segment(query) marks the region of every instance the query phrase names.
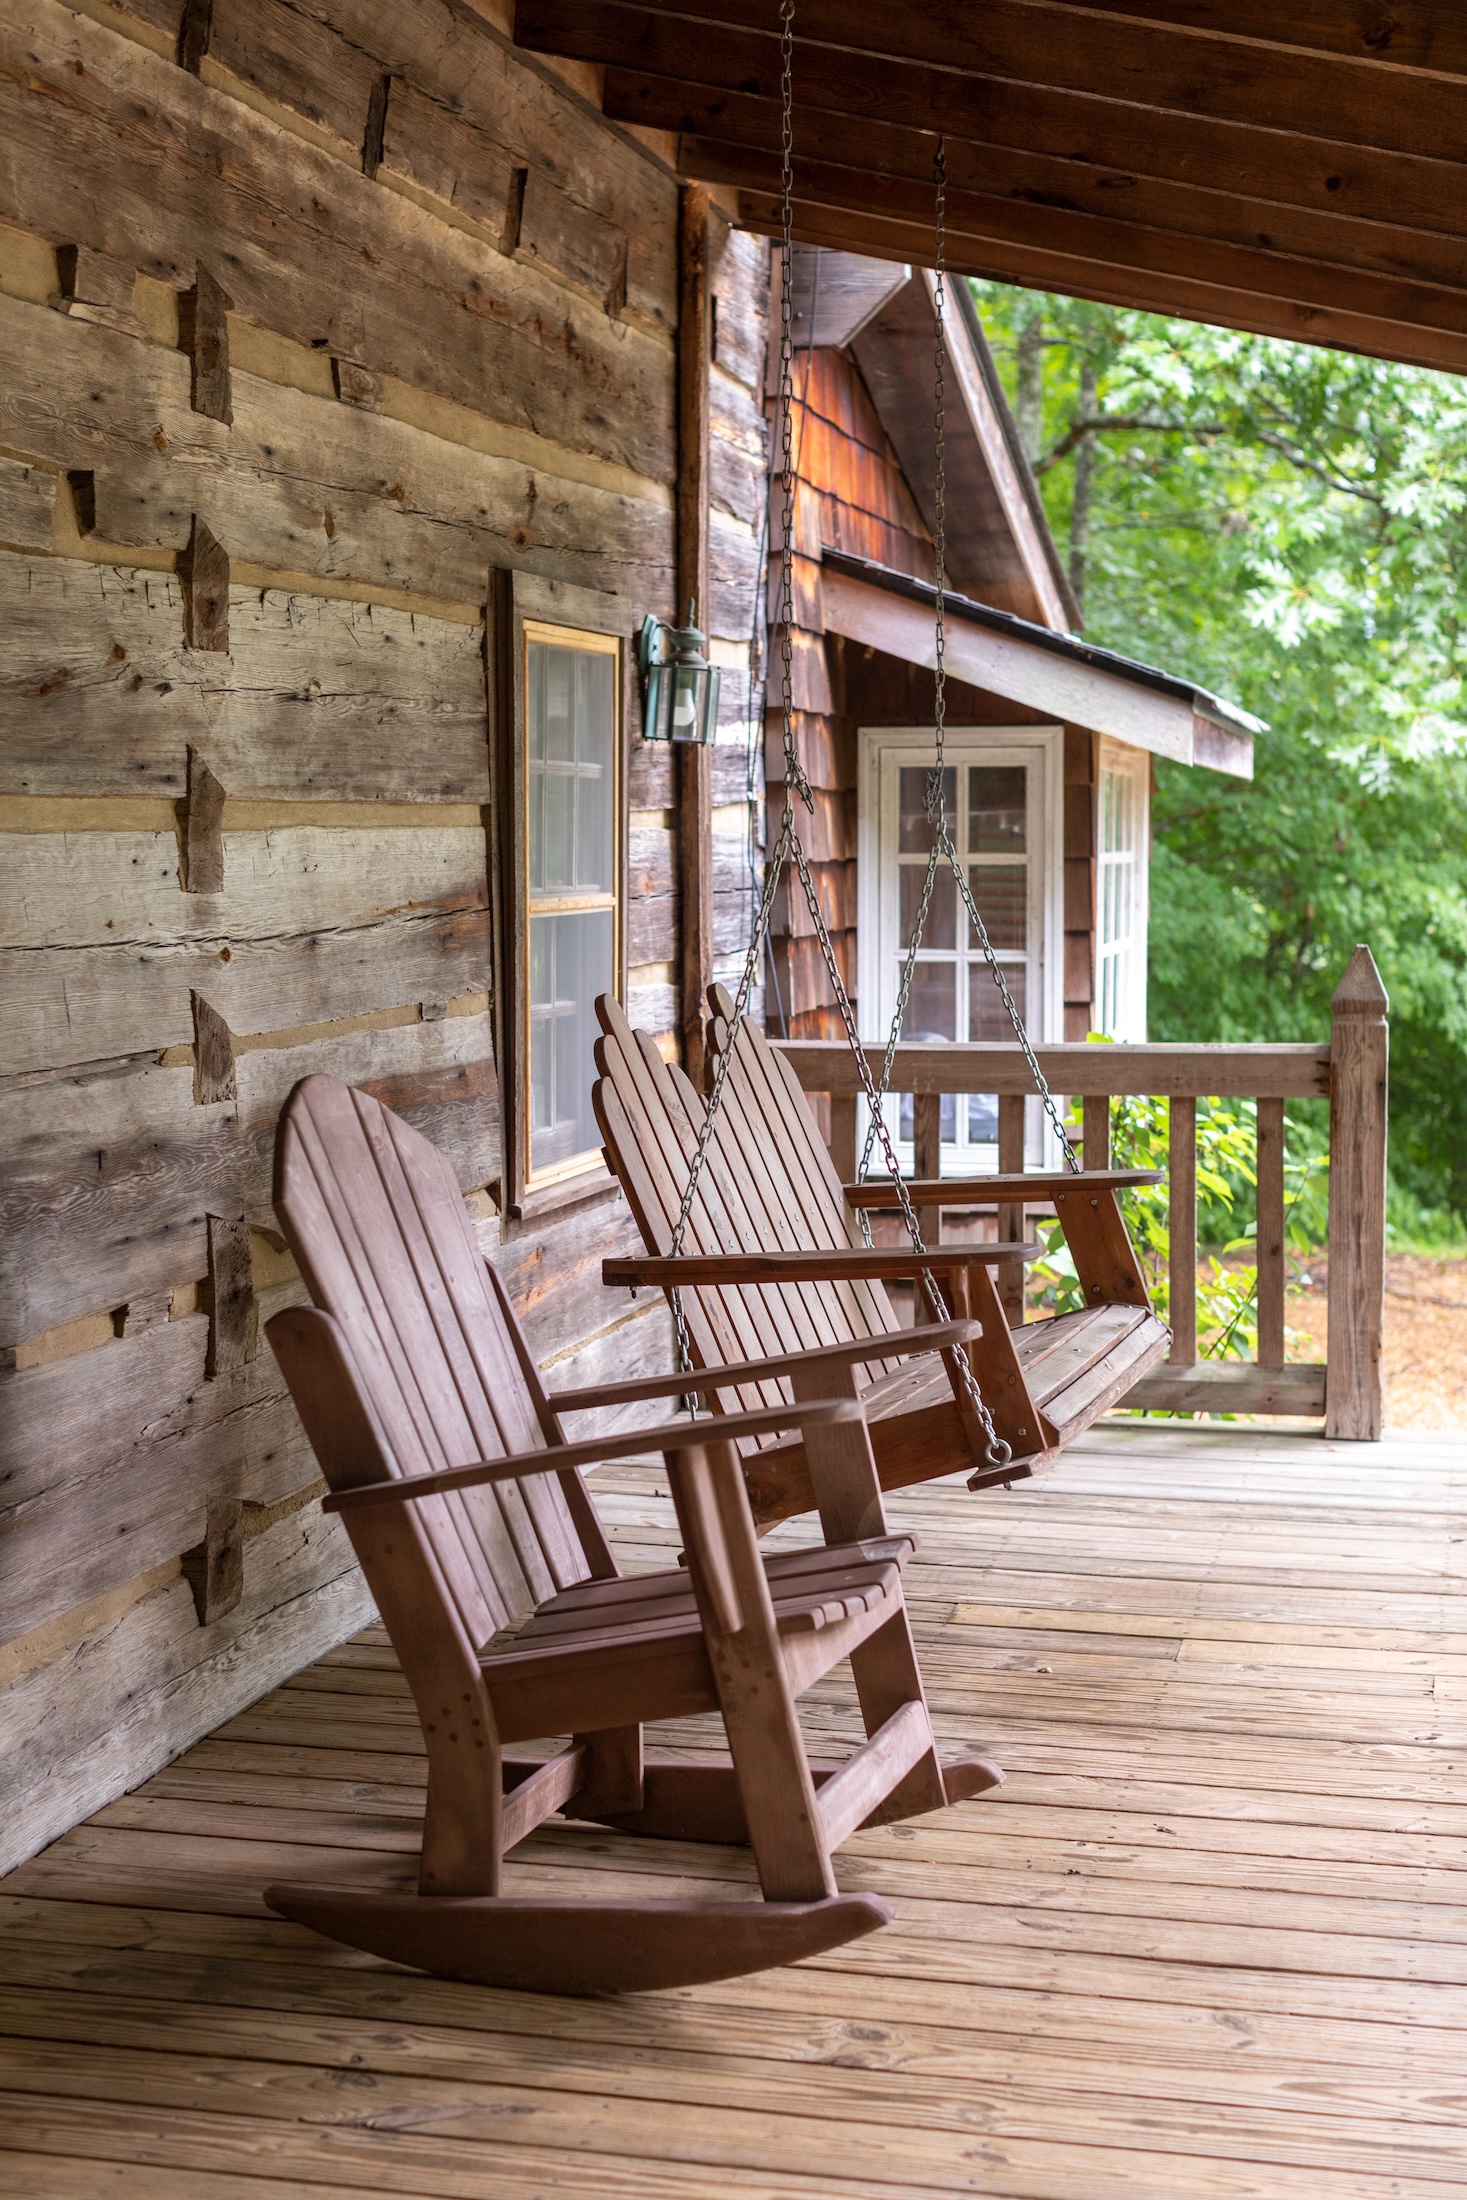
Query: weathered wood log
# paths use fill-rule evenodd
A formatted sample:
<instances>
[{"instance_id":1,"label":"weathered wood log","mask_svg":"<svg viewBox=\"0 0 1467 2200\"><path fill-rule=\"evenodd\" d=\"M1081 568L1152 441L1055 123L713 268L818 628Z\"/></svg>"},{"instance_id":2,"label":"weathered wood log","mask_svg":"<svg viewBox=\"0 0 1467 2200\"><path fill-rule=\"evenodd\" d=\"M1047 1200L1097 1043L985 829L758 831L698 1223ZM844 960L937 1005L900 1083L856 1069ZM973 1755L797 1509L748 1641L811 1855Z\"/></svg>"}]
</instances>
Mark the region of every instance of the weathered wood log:
<instances>
[{"instance_id":1,"label":"weathered wood log","mask_svg":"<svg viewBox=\"0 0 1467 2200\"><path fill-rule=\"evenodd\" d=\"M315 1472L309 1449L268 1352L231 1376L203 1379L207 1317L194 1315L89 1353L0 1380L0 1407L7 1430L7 1473L0 1498L0 1630L10 1640L204 1542L210 1508L240 1501L268 1507L311 1485ZM273 1309L300 1297L300 1286L270 1295Z\"/></svg>"},{"instance_id":2,"label":"weathered wood log","mask_svg":"<svg viewBox=\"0 0 1467 2200\"><path fill-rule=\"evenodd\" d=\"M0 541L22 550L50 550L52 541L52 518L56 493L56 476L10 458L0 457Z\"/></svg>"},{"instance_id":3,"label":"weathered wood log","mask_svg":"<svg viewBox=\"0 0 1467 2200\"><path fill-rule=\"evenodd\" d=\"M196 744L234 797L484 803L488 785L481 629L377 604L350 604L276 591L233 589L230 612L231 653L223 663L183 648L182 587L170 576L149 571L0 556L0 792L37 794L183 796L188 746Z\"/></svg>"},{"instance_id":4,"label":"weathered wood log","mask_svg":"<svg viewBox=\"0 0 1467 2200\"><path fill-rule=\"evenodd\" d=\"M6 218L39 232L61 230L167 281L231 238L230 285L241 314L304 342L370 361L408 382L534 429L549 411L566 442L666 483L675 475L670 363L666 342L569 297L561 284L444 223L430 223L397 193L342 176L341 163L194 77L48 0L30 0L12 35L24 40L25 64L0 83L0 116L13 156L7 172ZM230 145L228 161L217 158L220 132Z\"/></svg>"},{"instance_id":5,"label":"weathered wood log","mask_svg":"<svg viewBox=\"0 0 1467 2200\"><path fill-rule=\"evenodd\" d=\"M162 1069L152 1059L123 1068L35 1082L0 1096L0 1134L7 1160L0 1210L0 1341L12 1343L71 1320L204 1275L208 1264L206 1215L229 1202L239 1181L240 1139L234 1107L197 1107L189 1069Z\"/></svg>"},{"instance_id":6,"label":"weathered wood log","mask_svg":"<svg viewBox=\"0 0 1467 2200\"><path fill-rule=\"evenodd\" d=\"M8 1869L50 1841L359 1628L374 1616L372 1603L339 1522L309 1515L283 1520L253 1540L241 1603L215 1631L201 1632L188 1585L176 1577L21 1677L0 1696L0 1754L7 1771L1 1870Z\"/></svg>"},{"instance_id":7,"label":"weathered wood log","mask_svg":"<svg viewBox=\"0 0 1467 2200\"><path fill-rule=\"evenodd\" d=\"M283 0L213 0L208 54L212 63L355 150L364 144L369 110L381 74L370 55L335 34L312 10L283 4Z\"/></svg>"},{"instance_id":8,"label":"weathered wood log","mask_svg":"<svg viewBox=\"0 0 1467 2200\"><path fill-rule=\"evenodd\" d=\"M89 1063L193 1041L192 991L203 991L237 1036L484 991L489 980L483 840L477 827L368 831L292 826L263 833L225 833L225 891L209 897L180 893L178 846L173 832L0 835L0 1041L12 1073L46 1070L59 1063Z\"/></svg>"},{"instance_id":9,"label":"weathered wood log","mask_svg":"<svg viewBox=\"0 0 1467 2200\"><path fill-rule=\"evenodd\" d=\"M499 1169L499 1094L492 1055L488 1013L390 1027L320 1035L300 1044L243 1052L236 1063L242 1150L240 1176L245 1214L254 1226L274 1231L272 1178L274 1137L280 1110L298 1079L310 1074L331 1073L388 1104L448 1156L463 1190L491 1184Z\"/></svg>"},{"instance_id":10,"label":"weathered wood log","mask_svg":"<svg viewBox=\"0 0 1467 2200\"><path fill-rule=\"evenodd\" d=\"M95 531L104 541L183 547L196 505L242 563L483 604L486 564L501 563L591 586L624 588L640 603L672 609L672 513L665 493L577 478L581 463L545 443L542 467L503 452L507 437L493 420L452 409L436 434L407 421L379 417L233 368L234 428L229 434L190 408L188 360L11 299L0 327L0 424L9 447L63 466L92 466L100 508ZM158 432L168 441L161 456L152 439Z\"/></svg>"},{"instance_id":11,"label":"weathered wood log","mask_svg":"<svg viewBox=\"0 0 1467 2200\"><path fill-rule=\"evenodd\" d=\"M509 38L477 11L470 17L448 0L410 0L388 13L369 0L318 0L318 13L351 45L374 56L394 77L394 100L410 89L432 112L412 122L414 152L420 159L439 147L438 183L417 172L419 186L442 198L446 181L455 210L474 216L473 183L500 148L521 172L526 199L532 175L553 186L566 203L566 219L592 217L627 236L626 305L630 313L669 332L676 323L675 188L659 163L633 143L611 141L596 116L560 95L556 87L528 66ZM485 194L485 227L494 230L492 184ZM541 238L534 257L557 265ZM574 280L573 264L562 271Z\"/></svg>"}]
</instances>

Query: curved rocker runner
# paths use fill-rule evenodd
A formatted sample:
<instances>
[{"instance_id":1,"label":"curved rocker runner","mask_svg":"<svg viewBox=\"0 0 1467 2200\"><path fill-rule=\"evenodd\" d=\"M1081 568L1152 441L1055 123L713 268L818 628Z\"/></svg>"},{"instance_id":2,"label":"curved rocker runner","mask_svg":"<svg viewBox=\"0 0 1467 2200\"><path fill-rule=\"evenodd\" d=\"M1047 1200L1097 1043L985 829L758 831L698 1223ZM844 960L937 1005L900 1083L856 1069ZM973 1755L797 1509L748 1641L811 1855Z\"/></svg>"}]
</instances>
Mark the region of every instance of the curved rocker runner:
<instances>
[{"instance_id":1,"label":"curved rocker runner","mask_svg":"<svg viewBox=\"0 0 1467 2200\"><path fill-rule=\"evenodd\" d=\"M731 1372L751 1389L794 1375L804 1397L690 1426L684 1422L565 1444L556 1411L668 1398L687 1386L681 1373L547 1397L500 1280L479 1252L448 1160L381 1104L327 1076L299 1083L285 1108L276 1149L275 1209L315 1304L276 1315L267 1332L380 1611L418 1708L428 1760L428 1796L417 1893L342 1883L268 1888L277 1912L382 1957L479 1983L571 1994L692 1984L800 1959L879 1928L892 1914L877 1896L838 1893L830 1855L853 1829L939 1809L998 1784L1003 1775L984 1760L938 1761L904 1602L900 1572L915 1539L887 1534L863 1407L836 1391L855 1354L849 1345L760 1359ZM643 1834L750 1845L763 1901L531 1900L504 1893L504 1857L554 1813ZM630 1578L620 1577L580 1469L652 1450L664 1453L687 1565ZM735 1444L798 1429L825 1540L761 1559ZM797 1696L848 1658L868 1741L841 1765L810 1764L795 1713ZM643 1722L720 1712L732 1761L643 1762ZM891 1343L888 1354L957 1349L976 1328L962 1320ZM513 1745L549 1735L569 1740L549 1758L507 1755Z\"/></svg>"}]
</instances>

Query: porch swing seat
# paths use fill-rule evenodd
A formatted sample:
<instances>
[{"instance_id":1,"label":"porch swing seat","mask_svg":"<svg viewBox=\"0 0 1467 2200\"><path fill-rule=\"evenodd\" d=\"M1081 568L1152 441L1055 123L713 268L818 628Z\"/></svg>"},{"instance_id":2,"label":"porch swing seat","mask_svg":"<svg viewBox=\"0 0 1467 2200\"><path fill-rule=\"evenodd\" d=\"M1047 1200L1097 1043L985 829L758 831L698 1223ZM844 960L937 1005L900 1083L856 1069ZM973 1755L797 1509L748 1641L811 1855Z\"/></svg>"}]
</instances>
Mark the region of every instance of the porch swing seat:
<instances>
[{"instance_id":1,"label":"porch swing seat","mask_svg":"<svg viewBox=\"0 0 1467 2200\"><path fill-rule=\"evenodd\" d=\"M849 1352L835 1347L800 1364L805 1398L715 1423L676 1421L568 1445L499 1278L479 1252L448 1160L376 1100L319 1075L296 1086L283 1114L276 1159L276 1211L315 1304L278 1313L266 1330L386 1627L418 1710L429 1769L417 1890L362 1882L359 1856L313 1884L270 1886L264 1898L277 1913L388 1960L497 1987L580 1994L683 1986L795 1961L878 1929L892 1914L878 1895L837 1891L830 1856L852 1830L942 1808L999 1784L1003 1775L984 1759L938 1759L903 1599L902 1568L915 1539L887 1534L861 1405L837 1392ZM550 1900L505 1889L505 1857L557 1813L652 1837L749 1845L764 1899L609 1899L588 1891ZM686 1563L627 1579L620 1575L580 1469L653 1450L663 1453ZM792 1427L801 1432L821 1513L822 1542L762 1559L733 1443ZM840 1764L810 1762L795 1700L847 1659L867 1740ZM643 1722L721 1713L728 1758L644 1761ZM563 1395L573 1408L668 1400L687 1380L665 1374ZM779 1357L735 1372L744 1383L776 1382L792 1365ZM959 1321L912 1341L956 1346L974 1327ZM514 1754L542 1737L567 1738L552 1753Z\"/></svg>"},{"instance_id":2,"label":"porch swing seat","mask_svg":"<svg viewBox=\"0 0 1467 2200\"><path fill-rule=\"evenodd\" d=\"M758 1350L808 1351L832 1342L873 1341L859 1395L866 1410L881 1486L887 1490L965 1470L972 1488L1023 1478L1064 1448L1166 1354L1171 1334L1153 1313L1116 1199L1120 1189L1157 1180L1154 1171L1102 1171L982 1178L960 1186L908 1183L914 1205L969 1199L1054 1202L1088 1305L1010 1330L991 1272L1004 1261L1036 1258L1039 1246L1006 1244L875 1251L863 1244L855 1205L897 1206L896 1189L877 1183L843 1187L794 1073L754 1026L741 1020L679 1253L674 1254L678 1219L707 1104L608 996L598 1002L596 1111L610 1163L623 1186L648 1254L604 1262L604 1281L680 1290L695 1368L721 1371ZM979 1318L982 1333L965 1348L984 1402L1013 1458L1004 1468L987 1464L985 1437L967 1408L951 1352L893 1366L887 1356L905 1335L885 1285L925 1266L935 1275L954 1313ZM809 1509L814 1501L805 1450L798 1434L745 1438L740 1447L754 1513L763 1527ZM789 1392L729 1382L707 1393L715 1412L737 1413ZM733 1003L714 986L708 1048L713 1063L730 1047Z\"/></svg>"}]
</instances>

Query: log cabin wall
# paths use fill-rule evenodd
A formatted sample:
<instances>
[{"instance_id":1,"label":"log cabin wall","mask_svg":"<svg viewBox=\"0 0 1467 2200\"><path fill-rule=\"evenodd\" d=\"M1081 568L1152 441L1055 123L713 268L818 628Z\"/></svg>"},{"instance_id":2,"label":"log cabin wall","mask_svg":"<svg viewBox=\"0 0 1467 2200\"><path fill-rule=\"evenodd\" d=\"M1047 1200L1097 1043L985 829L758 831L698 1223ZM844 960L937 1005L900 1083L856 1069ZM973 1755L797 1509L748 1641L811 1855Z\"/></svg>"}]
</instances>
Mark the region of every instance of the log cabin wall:
<instances>
[{"instance_id":1,"label":"log cabin wall","mask_svg":"<svg viewBox=\"0 0 1467 2200\"><path fill-rule=\"evenodd\" d=\"M504 10L460 0L83 0L13 0L0 38L0 857L5 1050L0 1065L0 1869L33 1850L361 1624L369 1604L341 1532L314 1508L315 1467L260 1330L301 1288L273 1225L269 1171L277 1111L299 1076L324 1069L376 1092L444 1146L545 1365L575 1360L575 1378L668 1363L665 1318L602 1289L600 1257L635 1240L616 1190L501 1236L490 938L492 567L619 598L629 644L645 611L674 612L678 185L655 140L604 124L570 66L515 55ZM729 667L714 793L720 843L744 864L748 652L762 507L764 245L721 228L713 288L724 296L712 397L715 654ZM677 918L667 751L629 748L629 1007L671 1044ZM748 907L741 888L721 919L730 946Z\"/></svg>"},{"instance_id":2,"label":"log cabin wall","mask_svg":"<svg viewBox=\"0 0 1467 2200\"><path fill-rule=\"evenodd\" d=\"M824 631L819 564L822 544L931 580L932 538L856 361L844 350L818 348L796 355L793 445L795 458L793 683L800 757L814 793L815 813L800 825L846 987L856 997L857 729L932 723L936 706L932 672ZM1096 737L1085 728L1065 728L1064 842L1064 1038L1082 1041L1094 1024ZM765 1011L769 1030L793 1037L839 1038L843 1027L798 880L781 888L771 934L773 993ZM1038 713L950 678L946 684L947 720L953 727L1045 723ZM773 799L782 798L783 762L777 681L771 678L766 723L766 761ZM771 539L779 548L780 488L772 483ZM778 614L778 556L770 576L770 624ZM963 574L962 586L982 598L982 576ZM995 588L990 599L1004 607L1005 591Z\"/></svg>"}]
</instances>

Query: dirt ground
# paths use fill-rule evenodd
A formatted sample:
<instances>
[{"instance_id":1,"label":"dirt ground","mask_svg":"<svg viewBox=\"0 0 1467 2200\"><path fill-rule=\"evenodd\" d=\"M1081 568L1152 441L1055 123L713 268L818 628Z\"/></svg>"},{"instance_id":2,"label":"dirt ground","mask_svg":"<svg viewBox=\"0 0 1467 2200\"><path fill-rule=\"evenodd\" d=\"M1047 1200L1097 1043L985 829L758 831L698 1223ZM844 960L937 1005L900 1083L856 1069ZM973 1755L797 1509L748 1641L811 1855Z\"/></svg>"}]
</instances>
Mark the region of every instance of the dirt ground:
<instances>
[{"instance_id":1,"label":"dirt ground","mask_svg":"<svg viewBox=\"0 0 1467 2200\"><path fill-rule=\"evenodd\" d=\"M1467 1261L1392 1254L1387 1261L1384 1345L1385 1367L1385 1421L1388 1429L1416 1428L1438 1432L1467 1428ZM1325 1264L1309 1268L1311 1289L1291 1291L1287 1300L1288 1358L1322 1361L1326 1343Z\"/></svg>"}]
</instances>

